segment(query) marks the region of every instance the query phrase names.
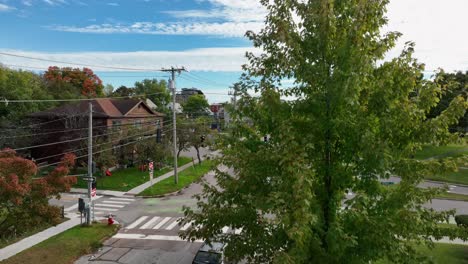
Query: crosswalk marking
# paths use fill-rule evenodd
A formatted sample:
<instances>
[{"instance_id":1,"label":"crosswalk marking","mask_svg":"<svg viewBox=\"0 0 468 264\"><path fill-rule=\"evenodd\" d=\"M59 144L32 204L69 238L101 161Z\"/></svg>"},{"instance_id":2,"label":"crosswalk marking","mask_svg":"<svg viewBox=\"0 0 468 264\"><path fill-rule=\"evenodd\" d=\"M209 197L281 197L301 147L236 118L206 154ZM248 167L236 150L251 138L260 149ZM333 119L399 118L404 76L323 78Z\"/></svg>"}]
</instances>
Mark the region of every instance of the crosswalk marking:
<instances>
[{"instance_id":1,"label":"crosswalk marking","mask_svg":"<svg viewBox=\"0 0 468 264\"><path fill-rule=\"evenodd\" d=\"M134 199L126 198L122 198L112 197L109 199L113 200L124 201L128 201L132 202L136 200Z\"/></svg>"},{"instance_id":2,"label":"crosswalk marking","mask_svg":"<svg viewBox=\"0 0 468 264\"><path fill-rule=\"evenodd\" d=\"M188 243L191 243L185 240L184 240L178 236L155 235L150 235L134 234L117 233L117 234L113 236L113 238L122 239L127 239L156 240L175 241L184 241ZM196 242L203 243L203 240L196 240L192 242Z\"/></svg>"},{"instance_id":3,"label":"crosswalk marking","mask_svg":"<svg viewBox=\"0 0 468 264\"><path fill-rule=\"evenodd\" d=\"M160 228L167 222L171 219L171 217L167 217L165 218L154 227L152 228L154 229L158 229Z\"/></svg>"},{"instance_id":4,"label":"crosswalk marking","mask_svg":"<svg viewBox=\"0 0 468 264\"><path fill-rule=\"evenodd\" d=\"M193 221L191 222L190 222L186 224L181 228L180 229L181 231L185 231L186 230L192 225Z\"/></svg>"},{"instance_id":5,"label":"crosswalk marking","mask_svg":"<svg viewBox=\"0 0 468 264\"><path fill-rule=\"evenodd\" d=\"M110 211L118 211L118 209L104 208L98 207L94 207L95 210Z\"/></svg>"},{"instance_id":6,"label":"crosswalk marking","mask_svg":"<svg viewBox=\"0 0 468 264\"><path fill-rule=\"evenodd\" d=\"M177 224L178 226L178 220L181 218L176 218L174 222L173 222L164 229L169 230L173 229Z\"/></svg>"},{"instance_id":7,"label":"crosswalk marking","mask_svg":"<svg viewBox=\"0 0 468 264\"><path fill-rule=\"evenodd\" d=\"M140 227L140 229L149 229L149 227L153 225L159 218L160 220L160 217L156 216L154 217L149 221L145 224Z\"/></svg>"},{"instance_id":8,"label":"crosswalk marking","mask_svg":"<svg viewBox=\"0 0 468 264\"><path fill-rule=\"evenodd\" d=\"M148 216L143 216L141 217L128 226L127 225L126 229L130 229L134 228L140 224L148 218Z\"/></svg>"},{"instance_id":9,"label":"crosswalk marking","mask_svg":"<svg viewBox=\"0 0 468 264\"><path fill-rule=\"evenodd\" d=\"M122 204L127 205L131 203L129 202L115 201L102 201L102 203L117 204Z\"/></svg>"},{"instance_id":10,"label":"crosswalk marking","mask_svg":"<svg viewBox=\"0 0 468 264\"><path fill-rule=\"evenodd\" d=\"M121 208L125 207L125 205L121 205L105 204L95 204L95 206L106 207L117 208Z\"/></svg>"}]
</instances>

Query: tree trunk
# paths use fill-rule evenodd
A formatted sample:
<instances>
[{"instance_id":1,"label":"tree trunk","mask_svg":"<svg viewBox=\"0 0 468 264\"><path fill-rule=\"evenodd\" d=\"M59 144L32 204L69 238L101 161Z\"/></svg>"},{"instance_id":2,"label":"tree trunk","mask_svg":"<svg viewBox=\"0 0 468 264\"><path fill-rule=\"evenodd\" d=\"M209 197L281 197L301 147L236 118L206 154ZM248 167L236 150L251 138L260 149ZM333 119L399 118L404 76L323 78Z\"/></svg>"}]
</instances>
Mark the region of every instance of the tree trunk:
<instances>
[{"instance_id":1,"label":"tree trunk","mask_svg":"<svg viewBox=\"0 0 468 264\"><path fill-rule=\"evenodd\" d=\"M200 155L199 148L198 146L194 146L195 150L196 149L198 161L199 161L199 164L203 163L202 162Z\"/></svg>"}]
</instances>

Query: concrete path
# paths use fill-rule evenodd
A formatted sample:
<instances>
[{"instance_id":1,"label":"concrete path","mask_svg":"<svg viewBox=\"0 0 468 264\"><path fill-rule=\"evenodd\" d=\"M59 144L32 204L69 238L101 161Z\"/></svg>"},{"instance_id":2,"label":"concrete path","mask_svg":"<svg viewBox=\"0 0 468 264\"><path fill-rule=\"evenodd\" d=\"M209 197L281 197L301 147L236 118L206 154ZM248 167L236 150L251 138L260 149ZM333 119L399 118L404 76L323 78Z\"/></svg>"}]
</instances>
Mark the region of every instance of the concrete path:
<instances>
[{"instance_id":1,"label":"concrete path","mask_svg":"<svg viewBox=\"0 0 468 264\"><path fill-rule=\"evenodd\" d=\"M65 231L71 228L80 224L80 219L75 216L71 215L66 215L71 219L58 225L47 229L41 232L35 234L29 237L23 239L15 243L4 248L0 249L0 261L7 259L35 245L49 238Z\"/></svg>"}]
</instances>

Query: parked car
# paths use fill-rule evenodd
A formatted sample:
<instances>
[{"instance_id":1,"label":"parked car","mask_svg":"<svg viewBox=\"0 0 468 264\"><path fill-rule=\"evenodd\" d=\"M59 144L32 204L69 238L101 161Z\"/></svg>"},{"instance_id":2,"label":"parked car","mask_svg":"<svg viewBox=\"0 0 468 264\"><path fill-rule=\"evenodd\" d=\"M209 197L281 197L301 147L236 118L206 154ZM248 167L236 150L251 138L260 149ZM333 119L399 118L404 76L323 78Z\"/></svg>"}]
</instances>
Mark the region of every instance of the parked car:
<instances>
[{"instance_id":1,"label":"parked car","mask_svg":"<svg viewBox=\"0 0 468 264\"><path fill-rule=\"evenodd\" d=\"M224 257L224 250L225 246L223 243L217 242L213 242L209 243L205 242L200 248L197 253L192 263L193 264L225 264Z\"/></svg>"}]
</instances>

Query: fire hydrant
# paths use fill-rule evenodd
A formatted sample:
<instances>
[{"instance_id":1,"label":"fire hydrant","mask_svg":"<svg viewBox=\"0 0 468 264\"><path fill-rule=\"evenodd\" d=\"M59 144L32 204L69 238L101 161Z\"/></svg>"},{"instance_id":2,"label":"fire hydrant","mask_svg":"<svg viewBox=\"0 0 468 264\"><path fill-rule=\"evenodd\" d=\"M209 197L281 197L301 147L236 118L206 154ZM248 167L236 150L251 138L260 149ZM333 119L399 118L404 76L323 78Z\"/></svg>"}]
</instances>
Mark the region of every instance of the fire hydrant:
<instances>
[{"instance_id":1,"label":"fire hydrant","mask_svg":"<svg viewBox=\"0 0 468 264\"><path fill-rule=\"evenodd\" d=\"M114 215L110 214L108 216L108 225L112 225L114 222L113 216Z\"/></svg>"}]
</instances>

